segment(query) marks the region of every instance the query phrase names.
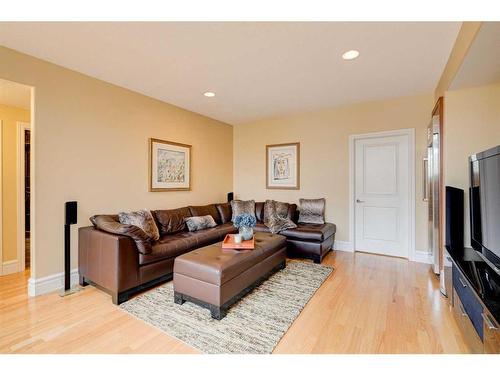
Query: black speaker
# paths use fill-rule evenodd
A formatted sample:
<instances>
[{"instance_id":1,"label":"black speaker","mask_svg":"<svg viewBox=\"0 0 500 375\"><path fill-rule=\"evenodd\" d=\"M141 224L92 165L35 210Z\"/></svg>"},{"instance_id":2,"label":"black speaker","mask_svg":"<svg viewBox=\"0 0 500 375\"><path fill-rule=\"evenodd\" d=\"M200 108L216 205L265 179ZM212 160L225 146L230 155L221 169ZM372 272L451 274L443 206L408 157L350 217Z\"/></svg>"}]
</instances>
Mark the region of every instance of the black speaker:
<instances>
[{"instance_id":1,"label":"black speaker","mask_svg":"<svg viewBox=\"0 0 500 375\"><path fill-rule=\"evenodd\" d=\"M445 229L445 246L462 252L464 245L464 190L457 188L446 186L445 189L446 200Z\"/></svg>"},{"instance_id":2,"label":"black speaker","mask_svg":"<svg viewBox=\"0 0 500 375\"><path fill-rule=\"evenodd\" d=\"M229 192L228 194L227 192L227 202L231 202L234 198L234 194L233 192Z\"/></svg>"},{"instance_id":3,"label":"black speaker","mask_svg":"<svg viewBox=\"0 0 500 375\"><path fill-rule=\"evenodd\" d=\"M68 225L76 224L77 222L77 202L75 201L65 202L65 224Z\"/></svg>"},{"instance_id":4,"label":"black speaker","mask_svg":"<svg viewBox=\"0 0 500 375\"><path fill-rule=\"evenodd\" d=\"M70 225L77 223L77 201L70 201L65 203L65 215L64 238L64 266L65 271L64 284L64 290L63 294L69 292L71 288L70 281L70 275L71 271L70 268L71 263L70 259L71 251L70 228Z\"/></svg>"}]
</instances>

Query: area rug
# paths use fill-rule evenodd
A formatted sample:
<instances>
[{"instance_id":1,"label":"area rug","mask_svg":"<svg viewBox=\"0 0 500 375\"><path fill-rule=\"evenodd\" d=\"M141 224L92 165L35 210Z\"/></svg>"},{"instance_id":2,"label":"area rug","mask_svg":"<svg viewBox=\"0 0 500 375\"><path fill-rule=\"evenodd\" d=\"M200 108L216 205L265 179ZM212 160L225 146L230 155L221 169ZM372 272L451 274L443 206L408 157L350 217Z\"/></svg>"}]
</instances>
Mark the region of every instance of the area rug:
<instances>
[{"instance_id":1,"label":"area rug","mask_svg":"<svg viewBox=\"0 0 500 375\"><path fill-rule=\"evenodd\" d=\"M250 353L254 354L271 353L282 337L307 303L333 270L332 267L298 261L287 261L287 267L273 275L241 300L230 308L226 317L219 321L211 318L209 310L187 302L182 305L174 304L173 291L173 284L170 282L134 298L120 305L121 308L136 317L158 328L205 353Z\"/></svg>"}]
</instances>

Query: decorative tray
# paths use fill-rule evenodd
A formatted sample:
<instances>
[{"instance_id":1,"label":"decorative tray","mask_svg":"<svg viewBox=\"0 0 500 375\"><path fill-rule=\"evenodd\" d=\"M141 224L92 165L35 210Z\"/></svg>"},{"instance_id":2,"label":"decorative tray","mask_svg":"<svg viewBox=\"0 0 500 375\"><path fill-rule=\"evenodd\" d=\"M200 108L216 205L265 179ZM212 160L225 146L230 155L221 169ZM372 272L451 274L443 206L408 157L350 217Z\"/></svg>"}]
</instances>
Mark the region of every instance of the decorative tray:
<instances>
[{"instance_id":1,"label":"decorative tray","mask_svg":"<svg viewBox=\"0 0 500 375\"><path fill-rule=\"evenodd\" d=\"M244 240L240 243L235 243L234 240L234 234L227 234L224 239L222 243L222 248L225 249L247 250L252 250L255 248L254 237L250 240Z\"/></svg>"}]
</instances>

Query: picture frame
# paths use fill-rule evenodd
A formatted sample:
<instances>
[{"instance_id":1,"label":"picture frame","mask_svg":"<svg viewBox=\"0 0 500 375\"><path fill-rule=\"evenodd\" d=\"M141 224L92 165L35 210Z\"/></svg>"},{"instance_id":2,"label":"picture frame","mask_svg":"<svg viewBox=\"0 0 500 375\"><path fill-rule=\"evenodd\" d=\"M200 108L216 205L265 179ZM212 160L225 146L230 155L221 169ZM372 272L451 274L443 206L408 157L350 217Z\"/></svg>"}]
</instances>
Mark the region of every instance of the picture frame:
<instances>
[{"instance_id":1,"label":"picture frame","mask_svg":"<svg viewBox=\"0 0 500 375\"><path fill-rule=\"evenodd\" d=\"M266 189L300 190L300 145L299 141L294 143L289 143L266 145Z\"/></svg>"},{"instance_id":2,"label":"picture frame","mask_svg":"<svg viewBox=\"0 0 500 375\"><path fill-rule=\"evenodd\" d=\"M186 191L191 190L191 162L192 146L190 145L153 138L149 138L149 192L174 191Z\"/></svg>"}]
</instances>

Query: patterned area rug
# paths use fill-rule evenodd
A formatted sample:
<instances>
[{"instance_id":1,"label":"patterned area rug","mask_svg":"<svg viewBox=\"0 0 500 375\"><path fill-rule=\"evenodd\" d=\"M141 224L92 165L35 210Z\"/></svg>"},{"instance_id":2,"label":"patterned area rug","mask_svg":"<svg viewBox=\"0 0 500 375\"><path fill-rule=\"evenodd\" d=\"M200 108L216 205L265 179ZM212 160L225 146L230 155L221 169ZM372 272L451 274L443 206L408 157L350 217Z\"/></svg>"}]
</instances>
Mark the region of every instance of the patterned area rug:
<instances>
[{"instance_id":1,"label":"patterned area rug","mask_svg":"<svg viewBox=\"0 0 500 375\"><path fill-rule=\"evenodd\" d=\"M334 269L331 267L297 261L287 261L287 268L276 273L230 308L226 317L219 321L212 319L208 310L188 302L178 305L173 303L173 284L170 282L130 300L120 305L125 311L194 347L205 353L271 353L282 337L309 300Z\"/></svg>"}]
</instances>

